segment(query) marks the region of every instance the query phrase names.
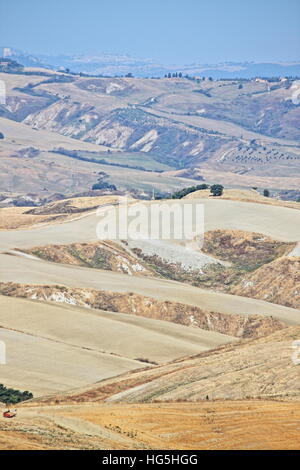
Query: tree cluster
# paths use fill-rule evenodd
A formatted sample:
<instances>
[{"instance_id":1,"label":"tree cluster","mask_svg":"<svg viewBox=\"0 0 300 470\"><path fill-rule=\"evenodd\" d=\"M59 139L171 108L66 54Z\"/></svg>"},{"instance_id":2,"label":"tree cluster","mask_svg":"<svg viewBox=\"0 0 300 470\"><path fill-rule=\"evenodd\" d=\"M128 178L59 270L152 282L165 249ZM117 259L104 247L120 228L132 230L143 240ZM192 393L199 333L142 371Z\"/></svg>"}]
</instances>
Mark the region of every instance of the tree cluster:
<instances>
[{"instance_id":1,"label":"tree cluster","mask_svg":"<svg viewBox=\"0 0 300 470\"><path fill-rule=\"evenodd\" d=\"M10 388L5 387L3 384L0 384L0 402L4 403L15 404L33 398L33 394L31 392L27 391L22 392L22 391Z\"/></svg>"}]
</instances>

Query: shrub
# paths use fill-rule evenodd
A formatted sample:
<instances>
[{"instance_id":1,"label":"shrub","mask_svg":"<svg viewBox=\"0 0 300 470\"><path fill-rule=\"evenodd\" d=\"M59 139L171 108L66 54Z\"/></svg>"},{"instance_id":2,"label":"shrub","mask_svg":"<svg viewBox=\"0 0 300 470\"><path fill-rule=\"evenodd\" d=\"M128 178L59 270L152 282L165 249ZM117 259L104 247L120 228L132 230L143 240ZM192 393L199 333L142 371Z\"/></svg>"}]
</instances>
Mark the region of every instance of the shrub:
<instances>
[{"instance_id":1,"label":"shrub","mask_svg":"<svg viewBox=\"0 0 300 470\"><path fill-rule=\"evenodd\" d=\"M200 190L204 190L209 188L210 187L206 184L200 184L200 185L189 187L183 189L174 193L173 192L172 199L180 199L189 194L196 191Z\"/></svg>"},{"instance_id":2,"label":"shrub","mask_svg":"<svg viewBox=\"0 0 300 470\"><path fill-rule=\"evenodd\" d=\"M111 190L115 190L117 189L115 185L107 183L108 182L103 181L101 182L96 183L92 186L92 190L99 190L104 189Z\"/></svg>"},{"instance_id":3,"label":"shrub","mask_svg":"<svg viewBox=\"0 0 300 470\"><path fill-rule=\"evenodd\" d=\"M223 193L224 187L222 185L218 184L215 184L211 186L210 191L211 192L213 196L221 196Z\"/></svg>"},{"instance_id":4,"label":"shrub","mask_svg":"<svg viewBox=\"0 0 300 470\"><path fill-rule=\"evenodd\" d=\"M33 398L33 394L31 392L27 391L22 392L22 391L10 388L6 388L3 384L0 384L0 402L5 403L15 404Z\"/></svg>"}]
</instances>

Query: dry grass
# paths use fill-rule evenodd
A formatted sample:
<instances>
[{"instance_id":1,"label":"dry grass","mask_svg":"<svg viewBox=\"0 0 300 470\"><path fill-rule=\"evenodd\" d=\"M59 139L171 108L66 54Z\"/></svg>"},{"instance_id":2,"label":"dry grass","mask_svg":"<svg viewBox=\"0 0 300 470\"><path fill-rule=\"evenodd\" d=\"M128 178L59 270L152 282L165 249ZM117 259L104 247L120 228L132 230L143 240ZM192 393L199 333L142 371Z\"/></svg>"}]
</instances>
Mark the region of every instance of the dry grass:
<instances>
[{"instance_id":1,"label":"dry grass","mask_svg":"<svg viewBox=\"0 0 300 470\"><path fill-rule=\"evenodd\" d=\"M278 199L274 199L269 197L265 197L259 193L255 190L247 189L225 189L222 196L213 197L214 199L221 199L238 201L251 202L278 206L292 208L296 209L300 209L300 203L291 201L283 201ZM201 191L196 191L185 196L184 199L188 199L205 198L212 197L210 190L199 190Z\"/></svg>"},{"instance_id":2,"label":"dry grass","mask_svg":"<svg viewBox=\"0 0 300 470\"><path fill-rule=\"evenodd\" d=\"M287 327L285 323L270 317L255 315L246 316L235 314L224 314L206 311L200 308L170 301L160 302L153 298L131 293L121 293L88 289L73 289L60 286L25 285L11 283L0 283L0 293L5 296L34 299L41 301L53 301L111 312L117 312L158 320L162 320L211 332L219 332L222 336L212 335L207 337L210 347L227 341L224 335L228 336L228 341L233 340L233 337L251 337L255 338L266 335ZM199 337L199 349L201 343Z\"/></svg>"},{"instance_id":3,"label":"dry grass","mask_svg":"<svg viewBox=\"0 0 300 470\"><path fill-rule=\"evenodd\" d=\"M51 213L53 214L60 213L77 212L93 210L102 205L116 204L125 197L117 196L96 196L94 197L85 197L69 198L58 201L53 202L40 207L35 208L34 211L36 214Z\"/></svg>"},{"instance_id":4,"label":"dry grass","mask_svg":"<svg viewBox=\"0 0 300 470\"><path fill-rule=\"evenodd\" d=\"M155 272L146 265L130 254L118 243L110 241L100 241L95 243L75 243L68 245L48 245L40 247L34 247L26 252L45 260L65 264L81 266L119 272L130 275L155 277Z\"/></svg>"},{"instance_id":5,"label":"dry grass","mask_svg":"<svg viewBox=\"0 0 300 470\"><path fill-rule=\"evenodd\" d=\"M230 293L237 295L245 296L253 298L266 300L266 301L283 305L295 308L300 308L300 257L283 257L261 267L254 272L244 276L240 281L238 285L232 287Z\"/></svg>"},{"instance_id":6,"label":"dry grass","mask_svg":"<svg viewBox=\"0 0 300 470\"><path fill-rule=\"evenodd\" d=\"M253 448L257 449L296 448L299 443L297 429L297 423L300 417L300 404L289 405L280 403L249 403L245 402L231 403L219 403L190 405L192 404L145 405L139 406L100 407L88 410L86 419L96 424L100 423L111 428L118 426L123 434L132 433L138 435L135 439L152 448L181 449L240 449ZM82 418L86 417L86 409L75 411L76 416Z\"/></svg>"},{"instance_id":7,"label":"dry grass","mask_svg":"<svg viewBox=\"0 0 300 470\"><path fill-rule=\"evenodd\" d=\"M88 385L105 378L120 374L126 371L145 367L145 362L137 358L142 358L161 364L177 358L198 353L234 340L234 338L211 331L190 328L144 317L101 310L100 298L97 310L90 308L79 308L80 302L77 296L61 288L35 290L28 288L27 296L44 300L48 299L57 301L48 303L4 296L0 296L1 322L1 339L6 342L7 350L11 351L10 360L1 373L1 379L7 386L31 391L36 396L68 390ZM81 301L87 301L92 292L83 291Z\"/></svg>"},{"instance_id":8,"label":"dry grass","mask_svg":"<svg viewBox=\"0 0 300 470\"><path fill-rule=\"evenodd\" d=\"M64 265L37 260L29 259L23 256L13 256L6 254L0 254L1 272L1 281L25 284L35 284L53 286L62 285L69 288L100 290L126 294L132 292L140 296L153 298L160 302L168 301L193 306L205 311L239 315L258 315L266 317L271 316L287 324L299 324L299 310L273 304L259 300L225 294L208 290L169 280L138 276L130 276L120 273L77 266Z\"/></svg>"},{"instance_id":9,"label":"dry grass","mask_svg":"<svg viewBox=\"0 0 300 470\"><path fill-rule=\"evenodd\" d=\"M97 209L99 206L109 204L114 204L119 201L119 196L99 196L97 197L87 197L66 199L47 204L43 206L33 207L16 207L0 208L0 230L10 230L28 228L41 223L49 222L66 221L75 218L74 213L88 212Z\"/></svg>"},{"instance_id":10,"label":"dry grass","mask_svg":"<svg viewBox=\"0 0 300 470\"><path fill-rule=\"evenodd\" d=\"M206 232L204 238L203 251L219 259L230 262L240 268L252 270L264 264L268 263L292 250L296 245L293 243L287 243L278 241L259 233L250 232L235 230L215 230Z\"/></svg>"},{"instance_id":11,"label":"dry grass","mask_svg":"<svg viewBox=\"0 0 300 470\"><path fill-rule=\"evenodd\" d=\"M300 397L299 371L297 365L291 360L292 342L300 338L300 326L288 328L258 339L249 339L220 346L214 350L203 352L195 356L146 370L126 373L118 377L102 381L97 384L70 392L41 398L34 401L39 405L59 403L81 403L106 401L110 403L138 403L186 401L191 402L200 402L207 399L211 400L264 399L277 399L299 401Z\"/></svg>"},{"instance_id":12,"label":"dry grass","mask_svg":"<svg viewBox=\"0 0 300 470\"><path fill-rule=\"evenodd\" d=\"M21 407L15 420L8 423L0 418L0 445L2 449L97 449L230 449L234 450L265 449L297 449L299 445L299 435L298 428L300 416L300 402L286 403L260 400L262 401L230 401L206 402L194 404L188 403L153 404L131 405L108 405L98 404L93 406L79 405L72 406L30 407Z\"/></svg>"},{"instance_id":13,"label":"dry grass","mask_svg":"<svg viewBox=\"0 0 300 470\"><path fill-rule=\"evenodd\" d=\"M98 152L107 150L106 146L92 144L88 142L84 142L73 138L58 134L49 130L45 130L41 129L37 130L30 127L30 126L23 123L0 117L1 130L5 136L5 147L16 146L16 141L18 146L32 146L41 150L51 150L55 147L63 147L69 150L81 150L94 151ZM8 74L5 74L5 84L6 82L6 78Z\"/></svg>"},{"instance_id":14,"label":"dry grass","mask_svg":"<svg viewBox=\"0 0 300 470\"><path fill-rule=\"evenodd\" d=\"M0 230L11 230L23 228L28 227L45 222L53 220L53 216L45 215L30 215L25 213L31 208L25 207L10 207L6 208L0 208ZM54 219L57 220L57 218Z\"/></svg>"}]
</instances>

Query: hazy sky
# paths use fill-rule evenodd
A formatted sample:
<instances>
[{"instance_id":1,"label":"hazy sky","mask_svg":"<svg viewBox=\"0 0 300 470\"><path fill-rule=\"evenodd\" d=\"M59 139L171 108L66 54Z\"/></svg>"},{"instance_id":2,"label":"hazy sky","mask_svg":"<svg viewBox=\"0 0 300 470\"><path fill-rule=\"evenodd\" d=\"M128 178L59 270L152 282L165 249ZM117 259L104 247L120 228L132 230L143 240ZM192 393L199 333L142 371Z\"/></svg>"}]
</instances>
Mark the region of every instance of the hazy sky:
<instances>
[{"instance_id":1,"label":"hazy sky","mask_svg":"<svg viewBox=\"0 0 300 470\"><path fill-rule=\"evenodd\" d=\"M227 61L280 61L300 60L300 0L57 0L0 0L0 45L13 47L34 53L57 54L61 53L74 54L80 53L93 54L100 52L126 53L133 56L152 58L164 63L211 63Z\"/></svg>"}]
</instances>

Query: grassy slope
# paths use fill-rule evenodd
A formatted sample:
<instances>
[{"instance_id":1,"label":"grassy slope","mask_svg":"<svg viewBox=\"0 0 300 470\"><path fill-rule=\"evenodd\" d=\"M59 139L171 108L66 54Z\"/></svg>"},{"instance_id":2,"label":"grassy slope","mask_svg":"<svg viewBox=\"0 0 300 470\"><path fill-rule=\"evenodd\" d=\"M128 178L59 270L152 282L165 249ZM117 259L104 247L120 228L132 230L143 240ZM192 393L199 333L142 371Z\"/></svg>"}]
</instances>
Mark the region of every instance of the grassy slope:
<instances>
[{"instance_id":1,"label":"grassy slope","mask_svg":"<svg viewBox=\"0 0 300 470\"><path fill-rule=\"evenodd\" d=\"M190 329L183 326L168 323L166 329L164 322L91 309L89 310L70 305L41 303L28 300L0 296L1 313L1 339L6 342L9 358L9 362L3 370L2 379L6 385L19 389L31 390L35 395L70 389L81 386L127 371L147 366L143 359L159 363L198 352L231 340L231 337L212 332Z\"/></svg>"},{"instance_id":2,"label":"grassy slope","mask_svg":"<svg viewBox=\"0 0 300 470\"><path fill-rule=\"evenodd\" d=\"M18 416L13 423L7 423L0 417L0 445L2 449L208 449L298 449L297 423L300 416L299 403L289 403L260 401L219 402L191 404L191 403L128 405L108 405L80 406L23 407L19 408Z\"/></svg>"},{"instance_id":3,"label":"grassy slope","mask_svg":"<svg viewBox=\"0 0 300 470\"><path fill-rule=\"evenodd\" d=\"M233 400L251 398L274 398L299 400L300 395L298 367L291 359L291 343L299 337L300 327L296 326L283 330L259 339L245 340L220 347L215 350L206 352L194 357L144 371L131 373L115 378L103 381L86 388L66 394L57 395L55 399L63 403L77 403L89 401L93 402L99 401L136 403L170 401L200 401L205 400L226 399ZM52 396L42 398L39 402L47 404L53 402Z\"/></svg>"}]
</instances>

